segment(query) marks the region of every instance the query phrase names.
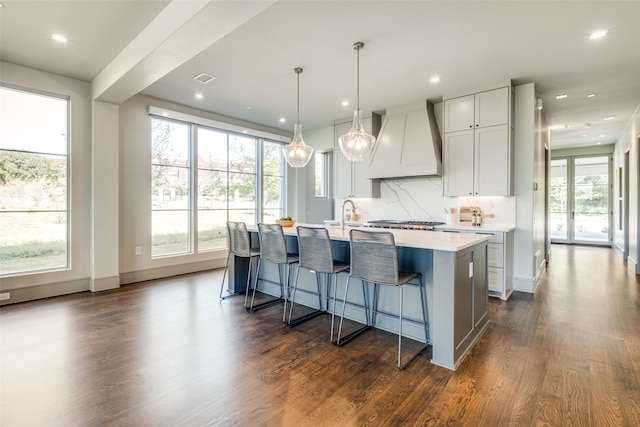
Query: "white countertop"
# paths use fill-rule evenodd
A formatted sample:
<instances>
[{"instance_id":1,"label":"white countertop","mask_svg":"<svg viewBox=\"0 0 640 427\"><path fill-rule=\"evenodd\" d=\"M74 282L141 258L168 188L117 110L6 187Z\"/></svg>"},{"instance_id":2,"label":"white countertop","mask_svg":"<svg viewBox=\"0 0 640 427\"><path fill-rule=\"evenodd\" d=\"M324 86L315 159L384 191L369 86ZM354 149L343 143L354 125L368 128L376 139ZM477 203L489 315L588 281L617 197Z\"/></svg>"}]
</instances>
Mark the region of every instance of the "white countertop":
<instances>
[{"instance_id":1,"label":"white countertop","mask_svg":"<svg viewBox=\"0 0 640 427\"><path fill-rule=\"evenodd\" d=\"M446 233L430 231L416 230L405 230L383 229L385 230L371 228L363 230L374 232L392 232L397 246L410 247L453 252L467 248L490 238L486 235L465 233ZM296 226L300 225L312 227L324 227L329 231L329 235L332 240L350 241L349 232L351 228L346 226L342 231L339 226L327 226L320 224L296 224L292 227L283 227L284 235L297 236ZM247 226L248 230L256 232L257 226ZM358 228L360 231L364 228Z\"/></svg>"},{"instance_id":2,"label":"white countertop","mask_svg":"<svg viewBox=\"0 0 640 427\"><path fill-rule=\"evenodd\" d=\"M499 224L484 224L479 227L473 226L469 223L460 223L453 225L441 225L434 227L438 230L450 230L473 231L478 231L507 232L514 231L516 227L511 225Z\"/></svg>"}]
</instances>

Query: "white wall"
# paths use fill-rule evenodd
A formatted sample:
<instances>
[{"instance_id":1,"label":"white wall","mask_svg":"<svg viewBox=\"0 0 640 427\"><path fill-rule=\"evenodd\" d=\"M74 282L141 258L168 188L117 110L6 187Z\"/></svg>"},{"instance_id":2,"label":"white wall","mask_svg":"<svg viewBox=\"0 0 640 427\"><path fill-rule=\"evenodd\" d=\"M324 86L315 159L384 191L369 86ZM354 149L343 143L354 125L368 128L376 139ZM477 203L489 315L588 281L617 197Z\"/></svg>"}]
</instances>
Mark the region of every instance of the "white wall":
<instances>
[{"instance_id":1,"label":"white wall","mask_svg":"<svg viewBox=\"0 0 640 427\"><path fill-rule=\"evenodd\" d=\"M544 147L547 131L543 116L536 109L536 102L535 83L516 86L515 101L515 190L517 207L516 222L517 227L514 236L514 289L519 291L534 292L545 270L545 202Z\"/></svg>"},{"instance_id":2,"label":"white wall","mask_svg":"<svg viewBox=\"0 0 640 427\"><path fill-rule=\"evenodd\" d=\"M629 222L628 226L629 238L629 247L628 268L636 274L640 274L640 184L640 104L632 116L616 143L613 162L615 172L619 166L623 166L625 152L629 151ZM623 234L617 231L614 235L614 246L623 247ZM614 219L618 218L617 198L614 198ZM618 229L618 223L614 220L614 230ZM617 195L617 189L613 192Z\"/></svg>"},{"instance_id":3,"label":"white wall","mask_svg":"<svg viewBox=\"0 0 640 427\"><path fill-rule=\"evenodd\" d=\"M92 172L91 167L91 156L92 152L91 137L92 108L89 83L0 61L0 79L3 84L69 97L70 101L70 122L71 126L70 153L70 198L71 202L70 231L71 237L71 265L69 269L60 271L0 278L0 289L4 292L11 291L11 299L7 302L13 302L88 290L91 276L91 220L92 216L91 195Z\"/></svg>"}]
</instances>

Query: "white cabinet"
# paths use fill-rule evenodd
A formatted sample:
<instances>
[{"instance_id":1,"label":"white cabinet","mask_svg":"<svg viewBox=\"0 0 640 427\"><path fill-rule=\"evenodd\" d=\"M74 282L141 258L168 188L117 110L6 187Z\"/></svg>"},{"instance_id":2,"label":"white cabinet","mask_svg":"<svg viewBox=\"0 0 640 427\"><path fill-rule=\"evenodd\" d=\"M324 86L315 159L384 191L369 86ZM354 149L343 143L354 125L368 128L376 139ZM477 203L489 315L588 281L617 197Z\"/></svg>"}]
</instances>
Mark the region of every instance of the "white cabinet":
<instances>
[{"instance_id":1,"label":"white cabinet","mask_svg":"<svg viewBox=\"0 0 640 427\"><path fill-rule=\"evenodd\" d=\"M512 165L513 161L513 142L511 126L511 87L504 87L491 91L445 100L444 107L445 137L443 147L443 187L445 196L507 196L513 193Z\"/></svg>"},{"instance_id":2,"label":"white cabinet","mask_svg":"<svg viewBox=\"0 0 640 427\"><path fill-rule=\"evenodd\" d=\"M508 299L513 291L513 232L475 231L469 231L470 233L481 234L485 234L490 236L487 251L487 261L488 271L487 279L489 295L498 297L504 300Z\"/></svg>"},{"instance_id":3,"label":"white cabinet","mask_svg":"<svg viewBox=\"0 0 640 427\"><path fill-rule=\"evenodd\" d=\"M353 121L345 119L334 123L334 197L340 199L350 197L359 197L363 198L380 197L380 181L367 178L368 174L369 162L365 161L361 162L352 162L347 159L339 148L338 138L349 131ZM373 113L362 116L363 126L365 130L375 136L377 136L380 129L381 121L380 115Z\"/></svg>"}]
</instances>

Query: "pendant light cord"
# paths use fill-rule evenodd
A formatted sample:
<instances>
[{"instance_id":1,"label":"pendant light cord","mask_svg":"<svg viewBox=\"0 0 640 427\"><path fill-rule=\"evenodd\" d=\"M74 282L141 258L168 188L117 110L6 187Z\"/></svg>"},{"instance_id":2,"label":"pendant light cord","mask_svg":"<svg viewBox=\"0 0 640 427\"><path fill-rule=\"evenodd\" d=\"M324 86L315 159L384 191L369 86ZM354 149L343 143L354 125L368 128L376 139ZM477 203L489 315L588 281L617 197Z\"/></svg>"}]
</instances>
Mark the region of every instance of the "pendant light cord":
<instances>
[{"instance_id":1,"label":"pendant light cord","mask_svg":"<svg viewBox=\"0 0 640 427\"><path fill-rule=\"evenodd\" d=\"M357 42L353 44L355 49L356 49L357 53L357 105L356 107L358 111L360 109L359 104L359 50L365 45L361 42Z\"/></svg>"},{"instance_id":2,"label":"pendant light cord","mask_svg":"<svg viewBox=\"0 0 640 427\"><path fill-rule=\"evenodd\" d=\"M297 76L297 120L296 124L300 125L300 118L299 120L300 114L300 95L299 97L300 91L300 73L304 71L303 70L302 68L295 68L294 71L296 72Z\"/></svg>"}]
</instances>

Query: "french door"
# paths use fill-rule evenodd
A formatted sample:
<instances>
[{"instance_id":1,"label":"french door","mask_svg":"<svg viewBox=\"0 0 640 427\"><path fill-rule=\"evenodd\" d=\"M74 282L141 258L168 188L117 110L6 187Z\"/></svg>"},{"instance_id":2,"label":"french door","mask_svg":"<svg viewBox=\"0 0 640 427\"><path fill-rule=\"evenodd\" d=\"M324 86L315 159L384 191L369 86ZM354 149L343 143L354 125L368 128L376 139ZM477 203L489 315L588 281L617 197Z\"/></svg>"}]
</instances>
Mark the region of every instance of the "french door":
<instances>
[{"instance_id":1,"label":"french door","mask_svg":"<svg viewBox=\"0 0 640 427\"><path fill-rule=\"evenodd\" d=\"M549 199L550 235L553 243L608 245L611 245L611 218L610 173L611 155L606 155L555 158L551 160L550 173Z\"/></svg>"}]
</instances>

